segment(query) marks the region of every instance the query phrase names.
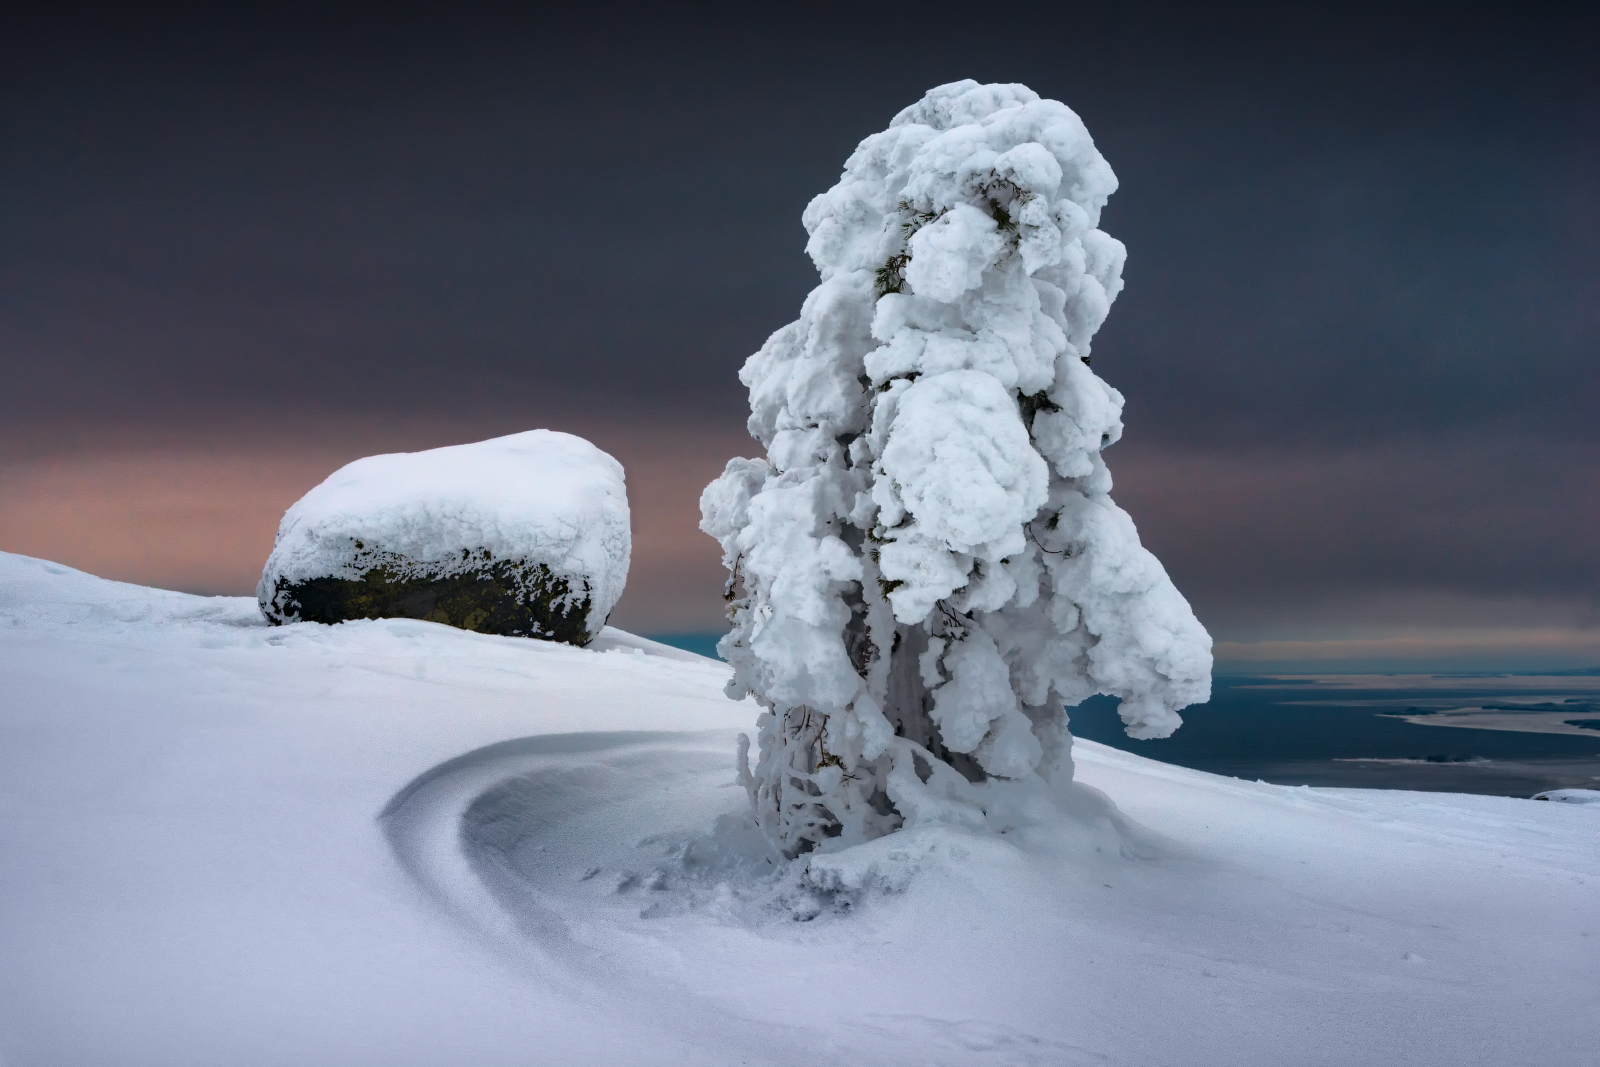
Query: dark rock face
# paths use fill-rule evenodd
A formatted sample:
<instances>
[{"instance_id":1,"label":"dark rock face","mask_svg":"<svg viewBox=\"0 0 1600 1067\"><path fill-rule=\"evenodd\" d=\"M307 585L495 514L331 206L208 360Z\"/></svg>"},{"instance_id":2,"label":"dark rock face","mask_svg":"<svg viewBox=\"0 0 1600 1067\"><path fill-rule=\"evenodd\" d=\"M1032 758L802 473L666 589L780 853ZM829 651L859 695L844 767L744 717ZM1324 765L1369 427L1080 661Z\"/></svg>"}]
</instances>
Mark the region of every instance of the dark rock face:
<instances>
[{"instance_id":1,"label":"dark rock face","mask_svg":"<svg viewBox=\"0 0 1600 1067\"><path fill-rule=\"evenodd\" d=\"M587 586L575 592L566 579L554 576L546 564L527 561L495 560L482 550L463 553L463 559L437 564L418 561L388 553L368 553L360 578L318 577L295 581L280 578L272 588L268 618L274 625L304 620L330 624L356 619L407 618L425 620L488 634L532 637L585 646L605 621L589 619L592 601Z\"/></svg>"}]
</instances>

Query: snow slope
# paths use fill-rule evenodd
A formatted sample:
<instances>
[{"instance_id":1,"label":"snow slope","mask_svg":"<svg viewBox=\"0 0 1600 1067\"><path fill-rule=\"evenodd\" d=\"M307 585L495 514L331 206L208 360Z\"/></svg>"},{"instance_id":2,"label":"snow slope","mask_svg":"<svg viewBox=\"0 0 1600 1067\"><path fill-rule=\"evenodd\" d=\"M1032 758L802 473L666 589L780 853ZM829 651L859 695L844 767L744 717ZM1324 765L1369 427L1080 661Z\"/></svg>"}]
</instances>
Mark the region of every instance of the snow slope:
<instances>
[{"instance_id":1,"label":"snow slope","mask_svg":"<svg viewBox=\"0 0 1600 1067\"><path fill-rule=\"evenodd\" d=\"M589 650L400 620L268 628L250 598L201 598L105 582L51 563L0 553L0 1064L60 1065L804 1064L1593 1064L1591 1017L1600 968L1600 807L1457 795L1280 788L1212 776L1077 742L1078 786L1032 823L999 838L938 826L881 840L834 861L874 869L878 889L824 894L777 867L739 821L747 799L733 779L734 732L750 728L756 709L721 696L725 666L608 629Z\"/></svg>"}]
</instances>

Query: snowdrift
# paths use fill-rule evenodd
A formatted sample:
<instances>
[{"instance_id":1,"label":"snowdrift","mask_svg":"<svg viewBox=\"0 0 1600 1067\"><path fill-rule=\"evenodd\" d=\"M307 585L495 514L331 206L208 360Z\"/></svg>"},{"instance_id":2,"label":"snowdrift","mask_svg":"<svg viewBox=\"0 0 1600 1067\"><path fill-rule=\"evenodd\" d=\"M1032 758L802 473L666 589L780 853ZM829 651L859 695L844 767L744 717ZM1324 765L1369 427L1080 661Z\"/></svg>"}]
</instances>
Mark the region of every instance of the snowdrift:
<instances>
[{"instance_id":1,"label":"snowdrift","mask_svg":"<svg viewBox=\"0 0 1600 1067\"><path fill-rule=\"evenodd\" d=\"M751 830L734 769L735 738L757 709L722 696L727 667L607 628L589 648L484 635L406 619L268 627L250 598L201 598L107 582L42 560L0 558L0 1062L7 1064L768 1064L1575 1065L1592 1063L1591 1002L1600 982L1600 806L1473 796L1279 787L1211 776L1076 742L1077 784L1005 835L929 825L823 858L832 873L778 861Z\"/></svg>"}]
</instances>

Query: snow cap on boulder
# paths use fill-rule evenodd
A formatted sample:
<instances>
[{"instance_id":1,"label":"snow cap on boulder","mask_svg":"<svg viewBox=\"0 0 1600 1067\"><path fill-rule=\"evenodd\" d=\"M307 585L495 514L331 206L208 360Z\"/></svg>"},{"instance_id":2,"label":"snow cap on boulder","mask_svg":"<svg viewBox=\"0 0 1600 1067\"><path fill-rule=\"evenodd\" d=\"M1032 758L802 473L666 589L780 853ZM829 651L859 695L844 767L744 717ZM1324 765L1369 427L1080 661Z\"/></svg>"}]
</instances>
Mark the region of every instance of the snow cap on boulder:
<instances>
[{"instance_id":1,"label":"snow cap on boulder","mask_svg":"<svg viewBox=\"0 0 1600 1067\"><path fill-rule=\"evenodd\" d=\"M264 614L273 623L392 617L422 618L483 632L550 638L583 645L600 629L623 592L631 553L630 518L622 465L580 437L548 430L535 430L476 443L364 458L344 466L298 501L284 516L256 593Z\"/></svg>"}]
</instances>

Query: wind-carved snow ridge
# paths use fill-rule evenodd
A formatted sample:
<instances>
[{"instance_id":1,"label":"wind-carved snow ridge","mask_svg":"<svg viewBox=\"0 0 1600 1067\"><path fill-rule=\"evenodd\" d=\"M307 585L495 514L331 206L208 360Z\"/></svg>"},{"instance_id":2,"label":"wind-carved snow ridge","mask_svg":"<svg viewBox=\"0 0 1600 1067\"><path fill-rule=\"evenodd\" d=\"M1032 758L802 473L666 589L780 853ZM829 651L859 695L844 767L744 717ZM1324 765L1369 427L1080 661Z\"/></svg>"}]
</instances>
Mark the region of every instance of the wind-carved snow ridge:
<instances>
[{"instance_id":1,"label":"wind-carved snow ridge","mask_svg":"<svg viewBox=\"0 0 1600 1067\"><path fill-rule=\"evenodd\" d=\"M947 924L981 898L1007 916L1018 907L1008 896L1048 882L1059 896L1099 903L1106 883L1137 877L1134 871L1194 870L1150 832L1129 821L1095 788L1074 783L1051 823L1005 838L952 826L924 826L841 852L784 861L754 822L728 760L729 731L549 734L496 743L456 757L417 777L389 801L378 820L401 867L437 908L504 961L554 987L625 1006L629 1020L668 1037L705 1024L717 1053L750 1063L791 1063L798 1048L888 1065L937 1063L1070 1064L1109 1062L1108 1056L1025 1029L969 1003L972 1014L906 1014L915 987L897 988L863 1006L854 974L881 966L883 946L928 923ZM787 1017L776 1007L822 972L844 977L828 994L851 1002L855 1011L821 1007L826 1026ZM1047 865L1056 854L1075 858L1065 883Z\"/></svg>"},{"instance_id":2,"label":"wind-carved snow ridge","mask_svg":"<svg viewBox=\"0 0 1600 1067\"><path fill-rule=\"evenodd\" d=\"M1097 858L1103 870L1126 871L1129 863L1163 858L1159 838L1129 820L1097 789L1077 783L1031 814L1026 831L1007 840L950 826L921 826L839 853L816 853L792 862L783 859L756 825L729 772L726 732L672 733L625 732L548 735L497 743L448 761L407 784L386 806L379 820L400 866L436 905L498 952L554 958L574 974L613 984L633 980L606 960L605 943L611 937L648 936L651 920L666 919L746 930L853 915L907 889L919 873L938 871L937 885L968 864L975 847L1009 863L1042 850Z\"/></svg>"},{"instance_id":3,"label":"wind-carved snow ridge","mask_svg":"<svg viewBox=\"0 0 1600 1067\"><path fill-rule=\"evenodd\" d=\"M446 762L409 784L386 807L379 821L401 866L436 904L501 952L520 944L554 955L579 974L604 970L595 952L581 947L559 915L587 914L590 928L690 913L744 927L848 913L866 891L904 884L904 875L886 885L885 875L807 879L805 865L790 864L774 851L743 805L731 796L726 734L628 732L544 736L499 743ZM905 853L879 861L874 872L912 868L917 857Z\"/></svg>"},{"instance_id":4,"label":"wind-carved snow ridge","mask_svg":"<svg viewBox=\"0 0 1600 1067\"><path fill-rule=\"evenodd\" d=\"M1096 227L1117 180L1075 113L1020 86L958 82L936 88L857 147L837 185L813 200L802 217L821 279L794 322L777 331L740 371L751 397L750 433L766 448L766 459L735 459L702 496L703 528L724 547L731 631L718 647L736 671L728 693L761 702L757 761L742 773L760 824L784 855L835 851L923 823L1005 828L1045 780L1071 780L1071 739L1063 709L1097 693L1118 696L1130 736L1164 738L1181 724L1178 709L1210 698L1211 640L1109 493L1112 481L1100 451L1120 439L1122 396L1089 369L1090 343L1122 287L1123 245Z\"/></svg>"},{"instance_id":5,"label":"wind-carved snow ridge","mask_svg":"<svg viewBox=\"0 0 1600 1067\"><path fill-rule=\"evenodd\" d=\"M517 941L513 931L545 947L570 940L553 916L589 905L644 917L708 907L725 912L736 903L753 918L785 910L781 881L786 868L733 802L727 756L728 734L620 732L545 736L498 743L453 759L417 778L390 801L380 819L397 859L432 900L500 947ZM801 917L815 916L821 908L800 903ZM581 953L559 953L582 970Z\"/></svg>"}]
</instances>

